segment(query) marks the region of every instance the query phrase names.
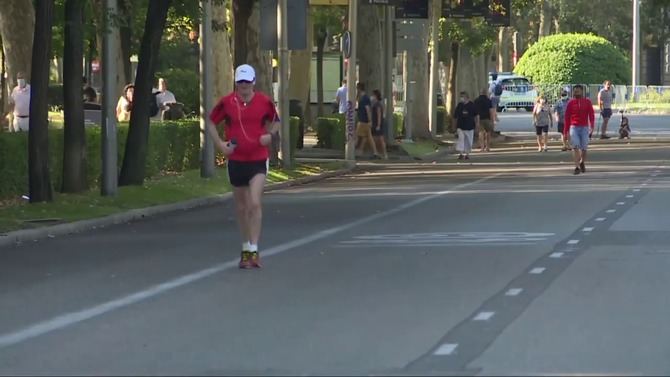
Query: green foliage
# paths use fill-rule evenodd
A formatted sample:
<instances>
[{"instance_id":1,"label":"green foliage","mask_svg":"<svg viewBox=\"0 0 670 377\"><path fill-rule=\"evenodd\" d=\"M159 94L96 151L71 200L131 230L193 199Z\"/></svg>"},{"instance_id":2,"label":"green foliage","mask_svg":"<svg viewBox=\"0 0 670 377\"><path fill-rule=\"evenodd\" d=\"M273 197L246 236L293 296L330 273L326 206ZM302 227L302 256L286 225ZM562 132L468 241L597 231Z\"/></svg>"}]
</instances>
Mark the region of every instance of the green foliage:
<instances>
[{"instance_id":1,"label":"green foliage","mask_svg":"<svg viewBox=\"0 0 670 377\"><path fill-rule=\"evenodd\" d=\"M343 25L342 20L347 14L347 6L311 6L311 14L314 30L314 37L315 43L319 38L319 34L324 34L332 36L337 36L343 33Z\"/></svg>"},{"instance_id":2,"label":"green foliage","mask_svg":"<svg viewBox=\"0 0 670 377\"><path fill-rule=\"evenodd\" d=\"M657 104L666 103L670 103L670 90L658 90L652 87L650 87L638 96L638 102L645 103L652 103Z\"/></svg>"},{"instance_id":3,"label":"green foliage","mask_svg":"<svg viewBox=\"0 0 670 377\"><path fill-rule=\"evenodd\" d=\"M290 141L291 151L290 155L292 159L295 159L299 134L299 130L300 118L295 116L290 116L290 137L291 137Z\"/></svg>"},{"instance_id":4,"label":"green foliage","mask_svg":"<svg viewBox=\"0 0 670 377\"><path fill-rule=\"evenodd\" d=\"M396 138L404 135L404 114L400 112L394 112L393 115L393 120L394 134Z\"/></svg>"},{"instance_id":5,"label":"green foliage","mask_svg":"<svg viewBox=\"0 0 670 377\"><path fill-rule=\"evenodd\" d=\"M346 126L345 118L344 114L332 114L327 116L317 118L317 146L321 148L344 150L345 148L346 138L345 134Z\"/></svg>"},{"instance_id":6,"label":"green foliage","mask_svg":"<svg viewBox=\"0 0 670 377\"><path fill-rule=\"evenodd\" d=\"M556 84L569 83L600 83L607 79L612 80L614 84L629 84L631 74L628 59L611 43L604 38L588 34L558 34L543 38L528 49L521 58L515 68L514 72L528 77L535 83L552 83Z\"/></svg>"},{"instance_id":7,"label":"green foliage","mask_svg":"<svg viewBox=\"0 0 670 377\"><path fill-rule=\"evenodd\" d=\"M173 92L178 102L184 103L184 113L188 115L192 113L199 114L199 78L196 72L187 69L177 68L170 68L156 73L157 79L161 77L166 79L168 84L169 90Z\"/></svg>"},{"instance_id":8,"label":"green foliage","mask_svg":"<svg viewBox=\"0 0 670 377\"><path fill-rule=\"evenodd\" d=\"M47 95L49 108L57 109L60 112L63 108L64 100L63 87L62 83L57 85L51 85L48 87L48 91Z\"/></svg>"},{"instance_id":9,"label":"green foliage","mask_svg":"<svg viewBox=\"0 0 670 377\"><path fill-rule=\"evenodd\" d=\"M181 171L198 167L199 163L200 146L199 136L200 132L199 122L194 121L152 123L149 143L146 174L148 178L162 172ZM28 133L0 133L0 169L3 173L3 178L0 182L0 198L7 198L24 194L28 192ZM101 136L99 127L87 127L86 131L87 147L87 177L89 186L94 187L99 183L101 174ZM49 166L51 174L52 183L56 189L60 189L62 182L62 166L64 134L63 129L49 129ZM122 157L127 137L128 123L118 125L118 162L123 161Z\"/></svg>"},{"instance_id":10,"label":"green foliage","mask_svg":"<svg viewBox=\"0 0 670 377\"><path fill-rule=\"evenodd\" d=\"M476 18L459 20L441 18L439 22L440 24L439 36L440 46L439 51L440 61L446 62L447 51L451 48L446 42L457 42L461 46L469 50L473 56L479 56L489 50L495 42L496 38L496 29L488 24L481 16Z\"/></svg>"}]
</instances>

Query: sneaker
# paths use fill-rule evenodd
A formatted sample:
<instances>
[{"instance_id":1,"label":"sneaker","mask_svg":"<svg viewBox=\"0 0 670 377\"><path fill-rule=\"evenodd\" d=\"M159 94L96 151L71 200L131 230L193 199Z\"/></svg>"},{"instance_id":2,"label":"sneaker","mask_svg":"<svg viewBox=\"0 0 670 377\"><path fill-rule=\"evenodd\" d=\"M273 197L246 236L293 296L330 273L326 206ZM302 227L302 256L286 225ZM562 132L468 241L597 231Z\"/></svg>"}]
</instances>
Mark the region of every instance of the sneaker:
<instances>
[{"instance_id":1,"label":"sneaker","mask_svg":"<svg viewBox=\"0 0 670 377\"><path fill-rule=\"evenodd\" d=\"M260 257L258 252L251 252L250 262L252 267L255 268L261 268L262 266L261 262L260 261Z\"/></svg>"},{"instance_id":2,"label":"sneaker","mask_svg":"<svg viewBox=\"0 0 670 377\"><path fill-rule=\"evenodd\" d=\"M580 168L575 168L573 174L575 175L579 175L581 171Z\"/></svg>"},{"instance_id":3,"label":"sneaker","mask_svg":"<svg viewBox=\"0 0 670 377\"><path fill-rule=\"evenodd\" d=\"M568 148L564 147L560 150L563 152L569 151L568 150Z\"/></svg>"},{"instance_id":4,"label":"sneaker","mask_svg":"<svg viewBox=\"0 0 670 377\"><path fill-rule=\"evenodd\" d=\"M239 264L239 268L242 269L248 269L253 268L252 261L252 253L248 251L242 251L240 260Z\"/></svg>"},{"instance_id":5,"label":"sneaker","mask_svg":"<svg viewBox=\"0 0 670 377\"><path fill-rule=\"evenodd\" d=\"M584 162L581 162L580 164L580 168L579 168L581 171L581 173L585 173L585 171L586 171Z\"/></svg>"},{"instance_id":6,"label":"sneaker","mask_svg":"<svg viewBox=\"0 0 670 377\"><path fill-rule=\"evenodd\" d=\"M602 140L609 139L612 138L606 135L601 135L600 138Z\"/></svg>"},{"instance_id":7,"label":"sneaker","mask_svg":"<svg viewBox=\"0 0 670 377\"><path fill-rule=\"evenodd\" d=\"M470 159L469 155L465 155L464 159L465 157L465 160L469 160Z\"/></svg>"},{"instance_id":8,"label":"sneaker","mask_svg":"<svg viewBox=\"0 0 670 377\"><path fill-rule=\"evenodd\" d=\"M461 154L459 154L458 159L459 160L463 160L464 158L465 157Z\"/></svg>"},{"instance_id":9,"label":"sneaker","mask_svg":"<svg viewBox=\"0 0 670 377\"><path fill-rule=\"evenodd\" d=\"M547 146L544 146L543 149L544 152L548 152L548 150Z\"/></svg>"}]
</instances>

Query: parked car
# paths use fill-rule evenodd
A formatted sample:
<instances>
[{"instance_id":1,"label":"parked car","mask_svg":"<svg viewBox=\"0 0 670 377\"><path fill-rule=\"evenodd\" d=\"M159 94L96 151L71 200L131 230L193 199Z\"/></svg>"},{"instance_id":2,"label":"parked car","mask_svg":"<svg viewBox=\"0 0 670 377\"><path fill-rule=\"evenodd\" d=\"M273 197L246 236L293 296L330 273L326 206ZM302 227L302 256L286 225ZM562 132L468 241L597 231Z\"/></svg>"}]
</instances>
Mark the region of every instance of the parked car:
<instances>
[{"instance_id":1,"label":"parked car","mask_svg":"<svg viewBox=\"0 0 670 377\"><path fill-rule=\"evenodd\" d=\"M503 89L498 106L497 111L503 111L504 109L515 108L523 108L528 111L532 111L536 99L538 95L537 91L526 77L505 72L505 73L498 73L497 81L501 84ZM492 84L491 76L489 73L489 84Z\"/></svg>"}]
</instances>

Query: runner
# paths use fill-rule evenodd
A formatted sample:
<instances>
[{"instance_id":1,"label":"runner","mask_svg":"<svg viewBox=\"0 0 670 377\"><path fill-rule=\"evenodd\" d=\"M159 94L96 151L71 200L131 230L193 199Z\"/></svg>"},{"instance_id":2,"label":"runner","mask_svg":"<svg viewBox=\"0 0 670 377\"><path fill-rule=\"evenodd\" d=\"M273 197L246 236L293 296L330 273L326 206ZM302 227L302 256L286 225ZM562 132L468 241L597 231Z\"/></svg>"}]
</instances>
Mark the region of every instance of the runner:
<instances>
[{"instance_id":1,"label":"runner","mask_svg":"<svg viewBox=\"0 0 670 377\"><path fill-rule=\"evenodd\" d=\"M607 134L607 129L609 121L613 114L612 107L613 97L613 93L611 89L611 81L607 79L604 83L604 87L599 91L598 96L598 102L601 113L602 121L603 119L602 127L602 131L599 139L611 139Z\"/></svg>"},{"instance_id":2,"label":"runner","mask_svg":"<svg viewBox=\"0 0 670 377\"><path fill-rule=\"evenodd\" d=\"M228 174L232 186L238 224L243 243L239 267L245 269L261 267L258 246L262 222L262 208L261 203L268 167L268 148L279 129L279 119L273 101L263 93L253 91L256 79L253 67L245 64L236 68L235 75L235 91L221 98L210 114L211 123L208 128L215 145L221 150L228 160ZM226 141L220 138L215 126L224 121Z\"/></svg>"},{"instance_id":3,"label":"runner","mask_svg":"<svg viewBox=\"0 0 670 377\"><path fill-rule=\"evenodd\" d=\"M562 142L563 144L562 151L567 151L572 149L569 144L569 140L567 134L564 133L564 129L565 111L569 100L567 91L564 88L561 92L561 97L556 103L554 107L555 111L554 112L555 120L557 124L557 130L561 135Z\"/></svg>"},{"instance_id":4,"label":"runner","mask_svg":"<svg viewBox=\"0 0 670 377\"><path fill-rule=\"evenodd\" d=\"M575 85L573 89L574 98L568 102L565 113L565 119L564 134L569 134L573 149L573 153L575 165L574 174L577 175L586 171L585 165L589 140L590 136L593 132L595 123L595 119L592 101L587 98L583 98L583 85Z\"/></svg>"}]
</instances>

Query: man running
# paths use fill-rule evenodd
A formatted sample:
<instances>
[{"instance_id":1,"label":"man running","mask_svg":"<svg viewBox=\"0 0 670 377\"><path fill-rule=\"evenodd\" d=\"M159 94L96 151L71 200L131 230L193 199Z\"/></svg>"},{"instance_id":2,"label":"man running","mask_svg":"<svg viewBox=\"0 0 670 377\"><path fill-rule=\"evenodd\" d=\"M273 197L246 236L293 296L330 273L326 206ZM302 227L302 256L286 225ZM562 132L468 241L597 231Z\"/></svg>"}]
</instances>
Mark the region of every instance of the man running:
<instances>
[{"instance_id":1,"label":"man running","mask_svg":"<svg viewBox=\"0 0 670 377\"><path fill-rule=\"evenodd\" d=\"M238 224L243 241L239 267L245 269L261 267L258 249L262 220L262 212L261 201L268 169L268 148L279 129L279 120L274 103L269 97L262 93L253 91L256 79L253 67L245 64L235 68L235 91L221 98L210 114L211 123L207 127L216 147L227 157L228 174L232 186ZM219 137L216 127L222 121L225 126L226 142Z\"/></svg>"},{"instance_id":2,"label":"man running","mask_svg":"<svg viewBox=\"0 0 670 377\"><path fill-rule=\"evenodd\" d=\"M598 96L598 102L601 113L601 116L603 121L602 126L602 130L601 134L600 139L611 139L607 134L607 128L609 121L613 114L612 107L613 97L613 93L611 89L611 81L607 79L604 83L604 87L599 91Z\"/></svg>"},{"instance_id":3,"label":"man running","mask_svg":"<svg viewBox=\"0 0 670 377\"><path fill-rule=\"evenodd\" d=\"M573 89L574 98L568 102L565 112L565 118L564 135L570 135L570 139L573 147L573 153L575 165L574 174L577 175L586 171L585 165L589 140L594 128L595 119L593 105L590 99L583 97L583 85L575 85Z\"/></svg>"}]
</instances>

